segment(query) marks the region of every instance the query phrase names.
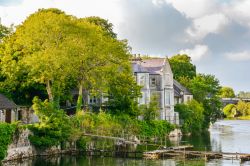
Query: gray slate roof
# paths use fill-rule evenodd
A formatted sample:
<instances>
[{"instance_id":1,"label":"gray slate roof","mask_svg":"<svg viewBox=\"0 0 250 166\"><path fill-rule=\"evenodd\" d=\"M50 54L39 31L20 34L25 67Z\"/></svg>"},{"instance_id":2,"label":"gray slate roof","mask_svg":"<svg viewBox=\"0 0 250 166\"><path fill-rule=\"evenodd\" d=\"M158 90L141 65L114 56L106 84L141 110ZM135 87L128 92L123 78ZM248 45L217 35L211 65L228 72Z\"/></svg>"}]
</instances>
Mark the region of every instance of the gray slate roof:
<instances>
[{"instance_id":1,"label":"gray slate roof","mask_svg":"<svg viewBox=\"0 0 250 166\"><path fill-rule=\"evenodd\" d=\"M5 96L2 94L0 94L0 109L13 109L17 108L17 106L14 102L10 100Z\"/></svg>"},{"instance_id":2,"label":"gray slate roof","mask_svg":"<svg viewBox=\"0 0 250 166\"><path fill-rule=\"evenodd\" d=\"M192 93L185 87L178 82L178 81L175 80L173 81L174 85L174 96L181 96L180 92L181 94L181 90L184 94L185 95L192 95Z\"/></svg>"},{"instance_id":3,"label":"gray slate roof","mask_svg":"<svg viewBox=\"0 0 250 166\"><path fill-rule=\"evenodd\" d=\"M143 59L142 61L134 62L132 63L133 71L134 72L146 72L150 74L160 74L162 73L162 69L164 65L165 59L166 58L153 58L151 59Z\"/></svg>"}]
</instances>

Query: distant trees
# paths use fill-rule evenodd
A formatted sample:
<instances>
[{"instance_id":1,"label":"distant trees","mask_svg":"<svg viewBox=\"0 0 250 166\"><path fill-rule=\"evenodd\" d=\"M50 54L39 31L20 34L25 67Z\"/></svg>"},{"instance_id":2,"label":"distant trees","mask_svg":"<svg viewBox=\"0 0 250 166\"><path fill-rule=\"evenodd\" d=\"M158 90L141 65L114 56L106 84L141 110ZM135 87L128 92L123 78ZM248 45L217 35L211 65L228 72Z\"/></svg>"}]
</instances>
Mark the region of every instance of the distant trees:
<instances>
[{"instance_id":1,"label":"distant trees","mask_svg":"<svg viewBox=\"0 0 250 166\"><path fill-rule=\"evenodd\" d=\"M235 96L234 90L230 87L222 87L219 92L219 96L222 98L234 98Z\"/></svg>"},{"instance_id":2,"label":"distant trees","mask_svg":"<svg viewBox=\"0 0 250 166\"><path fill-rule=\"evenodd\" d=\"M237 113L236 106L233 104L229 104L225 106L222 111L223 111L224 115L229 118L231 118L235 117Z\"/></svg>"},{"instance_id":3,"label":"distant trees","mask_svg":"<svg viewBox=\"0 0 250 166\"><path fill-rule=\"evenodd\" d=\"M240 117L250 116L250 103L245 102L241 100L236 104L229 104L224 107L222 111L223 111L224 115L229 118Z\"/></svg>"},{"instance_id":4,"label":"distant trees","mask_svg":"<svg viewBox=\"0 0 250 166\"><path fill-rule=\"evenodd\" d=\"M240 98L250 98L250 92L248 92L240 91L238 95L236 95Z\"/></svg>"}]
</instances>

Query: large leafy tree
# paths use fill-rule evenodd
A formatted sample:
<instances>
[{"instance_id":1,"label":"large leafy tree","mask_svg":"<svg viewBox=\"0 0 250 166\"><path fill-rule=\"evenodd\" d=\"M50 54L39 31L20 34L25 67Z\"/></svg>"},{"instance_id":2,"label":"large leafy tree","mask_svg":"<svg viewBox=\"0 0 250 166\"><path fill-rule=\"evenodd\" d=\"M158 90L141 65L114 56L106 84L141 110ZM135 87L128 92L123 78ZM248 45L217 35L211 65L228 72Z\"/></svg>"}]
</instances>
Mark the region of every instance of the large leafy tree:
<instances>
[{"instance_id":1,"label":"large leafy tree","mask_svg":"<svg viewBox=\"0 0 250 166\"><path fill-rule=\"evenodd\" d=\"M73 31L70 40L72 41L68 45L68 53L70 56L71 62L73 67L71 71L77 81L79 92L77 105L77 109L80 110L82 105L83 105L82 101L87 95L82 92L86 92L94 94L96 96L102 96L100 95L111 93L110 88L108 88L114 84L113 78L123 75L128 79L126 80L131 80L132 76L129 62L130 54L128 51L126 43L118 40L113 36L108 34L112 33L104 29L108 27L106 27L102 24L100 25L95 22L90 22L88 18L76 20L71 26L70 29ZM122 87L126 87L131 86L127 82L121 83ZM101 20L103 19L97 18ZM133 93L132 91L129 93Z\"/></svg>"},{"instance_id":2,"label":"large leafy tree","mask_svg":"<svg viewBox=\"0 0 250 166\"><path fill-rule=\"evenodd\" d=\"M181 55L180 54L172 56L169 60L171 67L172 70L174 75L174 78L179 81L182 82L181 80L190 79L191 79L196 76L196 67L191 62L191 58L187 55L185 54Z\"/></svg>"},{"instance_id":3,"label":"large leafy tree","mask_svg":"<svg viewBox=\"0 0 250 166\"><path fill-rule=\"evenodd\" d=\"M194 96L194 97L198 102L202 103L205 110L204 113L204 120L205 118L204 124L205 129L209 126L210 122L215 122L220 116L221 118L221 113L220 108L221 110L221 104L220 99L218 95L221 88L219 82L219 80L212 75L199 74L191 80L188 85L188 87L191 91Z\"/></svg>"},{"instance_id":4,"label":"large leafy tree","mask_svg":"<svg viewBox=\"0 0 250 166\"><path fill-rule=\"evenodd\" d=\"M32 85L37 83L45 86L50 102L53 102L58 107L61 94L66 85L70 68L67 64L68 60L65 55L65 51L64 49L67 44L68 40L64 40L67 38L67 28L64 28L70 23L73 18L72 16L68 16L59 10L55 9L42 9L27 18L22 25L18 26L15 33L9 37L9 39L5 42L4 55L1 59L2 67L2 72L8 82L9 81L15 83L22 79L23 83L20 86Z\"/></svg>"},{"instance_id":5,"label":"large leafy tree","mask_svg":"<svg viewBox=\"0 0 250 166\"><path fill-rule=\"evenodd\" d=\"M206 99L213 98L211 97L218 96L219 91L221 87L220 88L219 80L212 75L200 74L199 74L191 80L188 86L188 87L191 91L194 96L194 97L197 101L202 102Z\"/></svg>"},{"instance_id":6,"label":"large leafy tree","mask_svg":"<svg viewBox=\"0 0 250 166\"><path fill-rule=\"evenodd\" d=\"M12 86L14 91L18 85L24 88L36 85L43 87L46 91L50 102L53 103L55 107L59 107L59 100L70 90L78 86L79 90L78 103L78 111L82 105L83 91L95 93L100 95L104 92L109 93L114 97L116 93L115 88L108 88L114 85L113 78L122 76L131 82L120 82L119 88L136 87L132 78L132 74L129 61L130 55L127 44L123 41L119 41L113 34L111 25L107 21L97 17L78 19L72 16L67 15L63 12L57 9L42 9L27 18L23 24L17 27L16 32L4 43L3 54L1 58L1 72L3 73L5 85L9 86L8 81ZM135 89L123 94L124 96L129 95L133 100L136 98L134 94Z\"/></svg>"}]
</instances>

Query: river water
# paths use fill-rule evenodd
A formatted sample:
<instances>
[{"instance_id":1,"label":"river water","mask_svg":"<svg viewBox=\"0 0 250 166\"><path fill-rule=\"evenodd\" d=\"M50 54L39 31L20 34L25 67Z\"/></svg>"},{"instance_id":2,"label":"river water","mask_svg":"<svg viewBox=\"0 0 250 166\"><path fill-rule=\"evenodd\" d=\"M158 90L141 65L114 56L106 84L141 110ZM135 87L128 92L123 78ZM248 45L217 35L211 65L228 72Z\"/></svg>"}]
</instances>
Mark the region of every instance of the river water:
<instances>
[{"instance_id":1,"label":"river water","mask_svg":"<svg viewBox=\"0 0 250 166\"><path fill-rule=\"evenodd\" d=\"M240 160L234 160L230 159L226 160L222 159L206 161L202 159L187 160L179 159L170 159L152 160L120 158L116 158L100 157L96 158L92 157L76 156L58 156L60 157L44 158L39 158L27 160L13 165L24 166L145 166L143 165L150 166L201 166L205 165L210 166L239 166L237 165L246 166L250 166L250 162L240 163ZM222 120L224 121L219 121L212 125L209 131L207 134L189 137L184 137L178 140L171 140L172 145L189 144L194 145L195 149L200 150L212 151L221 152L250 153L250 121L238 120Z\"/></svg>"}]
</instances>

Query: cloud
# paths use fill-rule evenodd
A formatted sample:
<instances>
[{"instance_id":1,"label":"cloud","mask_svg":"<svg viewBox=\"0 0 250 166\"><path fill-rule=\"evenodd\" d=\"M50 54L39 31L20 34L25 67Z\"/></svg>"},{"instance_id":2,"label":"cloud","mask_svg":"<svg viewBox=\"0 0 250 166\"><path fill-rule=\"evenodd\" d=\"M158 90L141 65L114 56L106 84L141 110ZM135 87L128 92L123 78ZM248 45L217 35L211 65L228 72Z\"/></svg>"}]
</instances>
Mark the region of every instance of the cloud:
<instances>
[{"instance_id":1,"label":"cloud","mask_svg":"<svg viewBox=\"0 0 250 166\"><path fill-rule=\"evenodd\" d=\"M189 55L192 59L194 61L198 61L202 59L203 58L208 55L209 50L207 46L205 45L194 45L196 46L192 49L188 49L182 50L178 53L182 54L186 54Z\"/></svg>"},{"instance_id":2,"label":"cloud","mask_svg":"<svg viewBox=\"0 0 250 166\"><path fill-rule=\"evenodd\" d=\"M166 2L170 4L177 10L181 13L182 13L189 18L198 18L208 14L215 11L217 7L215 0L165 0Z\"/></svg>"},{"instance_id":3,"label":"cloud","mask_svg":"<svg viewBox=\"0 0 250 166\"><path fill-rule=\"evenodd\" d=\"M235 52L227 53L225 54L228 59L234 61L249 61L250 59L250 51L244 51L242 52Z\"/></svg>"},{"instance_id":4,"label":"cloud","mask_svg":"<svg viewBox=\"0 0 250 166\"><path fill-rule=\"evenodd\" d=\"M122 0L110 0L106 1L98 0L58 0L21 0L23 1L18 4L20 5L10 6L6 6L0 5L0 16L2 19L2 23L6 25L9 25L13 23L16 25L22 23L20 22L24 21L27 16L33 13L39 9L40 8L58 8L64 11L68 14L74 15L78 17L95 16L100 16L103 18L108 19L112 22L114 23L118 23L121 18L120 9L121 5L120 7L119 2Z\"/></svg>"},{"instance_id":5,"label":"cloud","mask_svg":"<svg viewBox=\"0 0 250 166\"><path fill-rule=\"evenodd\" d=\"M187 35L185 31L191 24L190 20L188 19L171 6L161 1L143 0L143 4L141 0L126 0L121 3L123 16L123 23L119 25L118 29L119 29L118 34L123 38L127 38L135 53L150 54L159 54L163 55L176 53L179 50L184 47L188 47L191 45L186 42Z\"/></svg>"},{"instance_id":6,"label":"cloud","mask_svg":"<svg viewBox=\"0 0 250 166\"><path fill-rule=\"evenodd\" d=\"M220 30L223 30L221 29L229 23L227 22L229 22L227 17L221 13L215 13L217 14L206 15L204 16L193 20L193 25L187 29L187 32L192 40L196 39L197 40L203 39L205 37L210 33L219 33Z\"/></svg>"},{"instance_id":7,"label":"cloud","mask_svg":"<svg viewBox=\"0 0 250 166\"><path fill-rule=\"evenodd\" d=\"M249 13L250 5L250 1L248 0L243 0L239 1L235 0L223 6L223 12L228 15L231 19L243 25L248 25L246 26L250 27L249 18L250 20L250 11Z\"/></svg>"}]
</instances>

